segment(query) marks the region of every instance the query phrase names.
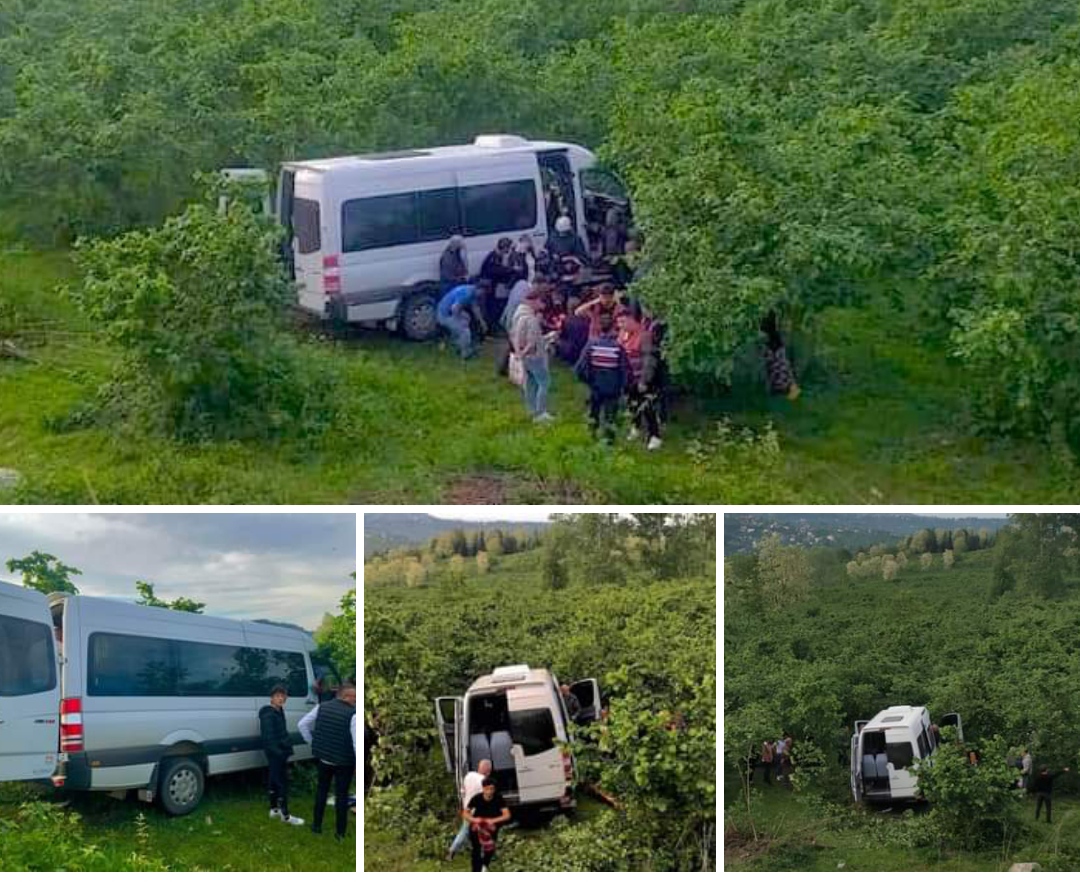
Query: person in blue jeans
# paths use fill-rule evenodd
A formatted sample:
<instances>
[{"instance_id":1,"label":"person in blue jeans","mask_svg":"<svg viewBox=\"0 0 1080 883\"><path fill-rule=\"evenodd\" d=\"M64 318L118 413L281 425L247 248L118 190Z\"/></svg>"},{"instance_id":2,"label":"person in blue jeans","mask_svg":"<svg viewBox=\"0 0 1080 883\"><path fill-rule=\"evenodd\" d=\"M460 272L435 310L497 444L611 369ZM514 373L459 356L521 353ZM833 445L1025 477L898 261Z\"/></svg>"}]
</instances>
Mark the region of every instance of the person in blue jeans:
<instances>
[{"instance_id":1,"label":"person in blue jeans","mask_svg":"<svg viewBox=\"0 0 1080 883\"><path fill-rule=\"evenodd\" d=\"M448 331L460 356L467 360L476 354L472 339L471 324L474 317L485 334L487 329L480 308L489 293L490 283L482 278L476 284L464 284L453 287L439 301L437 309L437 322Z\"/></svg>"},{"instance_id":2,"label":"person in blue jeans","mask_svg":"<svg viewBox=\"0 0 1080 883\"><path fill-rule=\"evenodd\" d=\"M511 331L511 340L514 351L521 358L525 377L523 392L526 409L531 417L538 422L549 422L554 419L547 411L547 398L550 379L548 360L547 339L543 331L541 317L544 306L544 293L535 289L525 298L526 309L520 311Z\"/></svg>"}]
</instances>

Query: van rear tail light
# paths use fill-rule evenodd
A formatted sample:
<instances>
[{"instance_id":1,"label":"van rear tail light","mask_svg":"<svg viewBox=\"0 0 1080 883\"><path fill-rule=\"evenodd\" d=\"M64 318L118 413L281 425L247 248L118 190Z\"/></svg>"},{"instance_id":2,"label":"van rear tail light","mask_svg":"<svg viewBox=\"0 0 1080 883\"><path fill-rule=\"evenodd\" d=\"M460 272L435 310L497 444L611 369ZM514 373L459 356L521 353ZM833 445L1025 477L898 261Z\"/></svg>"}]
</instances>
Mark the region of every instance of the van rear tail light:
<instances>
[{"instance_id":1,"label":"van rear tail light","mask_svg":"<svg viewBox=\"0 0 1080 883\"><path fill-rule=\"evenodd\" d=\"M562 759L565 779L568 781L572 780L573 776L573 763L571 758L568 754L563 754Z\"/></svg>"},{"instance_id":2,"label":"van rear tail light","mask_svg":"<svg viewBox=\"0 0 1080 883\"><path fill-rule=\"evenodd\" d=\"M340 264L339 262L340 256L336 254L322 256L324 294L341 294Z\"/></svg>"},{"instance_id":3,"label":"van rear tail light","mask_svg":"<svg viewBox=\"0 0 1080 883\"><path fill-rule=\"evenodd\" d=\"M336 254L322 256L322 265L324 269L338 268L340 256Z\"/></svg>"},{"instance_id":4,"label":"van rear tail light","mask_svg":"<svg viewBox=\"0 0 1080 883\"><path fill-rule=\"evenodd\" d=\"M80 752L84 750L84 736L81 703L81 698L66 698L61 700L60 713L60 751L65 752Z\"/></svg>"}]
</instances>

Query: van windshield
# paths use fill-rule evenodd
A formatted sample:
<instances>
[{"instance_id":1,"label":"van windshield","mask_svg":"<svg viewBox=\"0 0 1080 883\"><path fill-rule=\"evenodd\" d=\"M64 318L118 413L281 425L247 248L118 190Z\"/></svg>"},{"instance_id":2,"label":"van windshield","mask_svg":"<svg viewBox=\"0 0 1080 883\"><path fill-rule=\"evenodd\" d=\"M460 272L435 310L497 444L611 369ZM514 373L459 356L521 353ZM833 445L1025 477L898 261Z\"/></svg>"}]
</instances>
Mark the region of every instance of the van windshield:
<instances>
[{"instance_id":1,"label":"van windshield","mask_svg":"<svg viewBox=\"0 0 1080 883\"><path fill-rule=\"evenodd\" d=\"M556 733L552 716L549 708L531 708L533 709L511 710L509 714L511 735L513 743L520 745L525 756L533 756L553 749Z\"/></svg>"},{"instance_id":2,"label":"van windshield","mask_svg":"<svg viewBox=\"0 0 1080 883\"><path fill-rule=\"evenodd\" d=\"M18 618L0 615L0 696L13 697L51 691L56 687L56 672L52 630L47 625Z\"/></svg>"}]
</instances>

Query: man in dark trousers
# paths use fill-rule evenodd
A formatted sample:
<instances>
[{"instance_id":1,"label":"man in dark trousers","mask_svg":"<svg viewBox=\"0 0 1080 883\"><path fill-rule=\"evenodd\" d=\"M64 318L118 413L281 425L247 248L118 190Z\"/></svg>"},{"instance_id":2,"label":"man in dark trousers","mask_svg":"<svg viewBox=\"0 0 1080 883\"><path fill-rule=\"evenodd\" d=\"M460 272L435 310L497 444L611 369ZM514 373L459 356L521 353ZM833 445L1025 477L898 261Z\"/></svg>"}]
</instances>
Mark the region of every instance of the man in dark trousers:
<instances>
[{"instance_id":1,"label":"man in dark trousers","mask_svg":"<svg viewBox=\"0 0 1080 883\"><path fill-rule=\"evenodd\" d=\"M1048 767L1043 766L1033 781L1033 790L1037 797L1036 806L1036 820L1038 820L1041 808L1044 803L1046 807L1046 821L1051 824L1052 794L1053 780L1064 772L1068 772L1070 768L1065 768L1055 773L1050 773Z\"/></svg>"},{"instance_id":2,"label":"man in dark trousers","mask_svg":"<svg viewBox=\"0 0 1080 883\"><path fill-rule=\"evenodd\" d=\"M576 376L587 384L590 390L589 405L589 424L594 437L609 444L613 443L616 435L619 406L628 381L629 373L628 357L614 334L614 321L611 313L602 313L599 318L599 335L587 343L580 355L575 370Z\"/></svg>"},{"instance_id":3,"label":"man in dark trousers","mask_svg":"<svg viewBox=\"0 0 1080 883\"><path fill-rule=\"evenodd\" d=\"M349 812L349 790L355 771L355 712L356 690L353 684L345 684L339 689L337 698L316 706L299 722L299 729L304 739L312 745L312 752L318 763L318 782L312 832L320 835L331 783L334 784L336 824L336 840L343 840L347 831Z\"/></svg>"},{"instance_id":4,"label":"man in dark trousers","mask_svg":"<svg viewBox=\"0 0 1080 883\"><path fill-rule=\"evenodd\" d=\"M270 811L269 817L296 826L305 824L303 819L290 815L288 808L288 759L293 753L292 743L288 732L284 709L287 698L287 688L281 683L272 688L269 705L263 706L259 712L259 718L262 747L268 762Z\"/></svg>"}]
</instances>

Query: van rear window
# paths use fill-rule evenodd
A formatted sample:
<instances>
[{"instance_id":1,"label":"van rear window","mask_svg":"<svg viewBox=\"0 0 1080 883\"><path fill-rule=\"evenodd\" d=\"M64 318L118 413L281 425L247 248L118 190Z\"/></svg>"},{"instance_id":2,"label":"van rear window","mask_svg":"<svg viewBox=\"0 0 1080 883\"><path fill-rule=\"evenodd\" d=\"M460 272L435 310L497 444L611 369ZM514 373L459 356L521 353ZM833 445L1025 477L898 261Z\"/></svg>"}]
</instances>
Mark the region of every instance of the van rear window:
<instances>
[{"instance_id":1,"label":"van rear window","mask_svg":"<svg viewBox=\"0 0 1080 883\"><path fill-rule=\"evenodd\" d=\"M308 254L319 251L321 247L320 214L318 201L294 197L292 211L292 228L297 240L297 247L300 254Z\"/></svg>"},{"instance_id":2,"label":"van rear window","mask_svg":"<svg viewBox=\"0 0 1080 883\"><path fill-rule=\"evenodd\" d=\"M19 618L0 615L0 696L7 697L22 696L51 691L56 688L56 670L52 630L46 625Z\"/></svg>"},{"instance_id":3,"label":"van rear window","mask_svg":"<svg viewBox=\"0 0 1080 883\"><path fill-rule=\"evenodd\" d=\"M291 696L307 696L308 682L304 654L295 652L125 635L97 633L90 636L87 693L96 696L173 696L200 697L223 696L267 696L276 683L285 683Z\"/></svg>"},{"instance_id":4,"label":"van rear window","mask_svg":"<svg viewBox=\"0 0 1080 883\"><path fill-rule=\"evenodd\" d=\"M531 756L551 750L554 746L555 730L553 718L548 708L537 708L535 709L511 710L509 714L511 735L513 743L521 745L525 756Z\"/></svg>"},{"instance_id":5,"label":"van rear window","mask_svg":"<svg viewBox=\"0 0 1080 883\"><path fill-rule=\"evenodd\" d=\"M913 749L910 743L906 742L904 743L888 743L886 746L886 752L888 760L897 770L905 769L912 763L914 755Z\"/></svg>"}]
</instances>

